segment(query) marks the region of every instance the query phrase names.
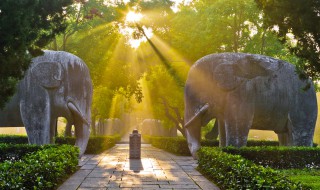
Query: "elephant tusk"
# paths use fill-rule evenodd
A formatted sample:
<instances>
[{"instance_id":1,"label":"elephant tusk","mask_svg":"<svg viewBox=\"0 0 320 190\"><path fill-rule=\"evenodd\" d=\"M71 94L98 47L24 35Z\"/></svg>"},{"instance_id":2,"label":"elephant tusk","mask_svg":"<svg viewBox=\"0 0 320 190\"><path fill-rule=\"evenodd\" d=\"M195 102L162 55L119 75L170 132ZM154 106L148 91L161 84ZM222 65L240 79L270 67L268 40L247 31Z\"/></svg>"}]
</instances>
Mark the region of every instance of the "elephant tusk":
<instances>
[{"instance_id":1,"label":"elephant tusk","mask_svg":"<svg viewBox=\"0 0 320 190\"><path fill-rule=\"evenodd\" d=\"M209 106L208 102L207 104L206 104L202 107L200 109L185 125L185 128L187 128L192 125L193 122L201 116L208 110Z\"/></svg>"},{"instance_id":2,"label":"elephant tusk","mask_svg":"<svg viewBox=\"0 0 320 190\"><path fill-rule=\"evenodd\" d=\"M71 101L70 100L67 104L68 108L74 113L76 113L76 115L78 115L82 120L82 121L88 125L90 125L90 123L88 122L80 111L75 104Z\"/></svg>"}]
</instances>

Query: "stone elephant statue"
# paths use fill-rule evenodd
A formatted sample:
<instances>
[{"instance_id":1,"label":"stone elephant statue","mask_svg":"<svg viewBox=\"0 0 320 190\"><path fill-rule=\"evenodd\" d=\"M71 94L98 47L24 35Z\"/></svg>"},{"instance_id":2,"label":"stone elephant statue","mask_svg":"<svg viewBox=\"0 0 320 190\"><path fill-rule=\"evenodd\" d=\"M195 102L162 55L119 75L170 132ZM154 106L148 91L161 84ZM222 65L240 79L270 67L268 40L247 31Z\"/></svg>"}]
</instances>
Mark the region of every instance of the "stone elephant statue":
<instances>
[{"instance_id":1,"label":"stone elephant statue","mask_svg":"<svg viewBox=\"0 0 320 190\"><path fill-rule=\"evenodd\" d=\"M63 51L44 51L43 55L33 59L29 69L26 72L24 77L18 85L17 92L7 104L4 109L0 111L0 126L5 127L14 127L25 126L28 137L29 143L38 145L53 143L53 138L56 132L57 117L65 117L68 122L67 126L75 125L76 144L80 149L80 156L84 153L89 139L91 118L92 84L89 71L86 65L81 59L74 55Z\"/></svg>"},{"instance_id":2,"label":"stone elephant statue","mask_svg":"<svg viewBox=\"0 0 320 190\"><path fill-rule=\"evenodd\" d=\"M278 134L280 145L297 146L312 146L315 126L317 115L317 102L314 87L310 80L301 80L298 76L293 65L286 62L269 57L259 55L236 53L224 53L220 54L212 54L199 59L190 69L186 83L185 90L185 130L190 151L195 159L196 153L200 146L200 128L213 118L217 118L219 130L219 142L220 146L230 146L240 147L246 145L248 134L250 129L266 130L271 130ZM304 89L307 86L311 87Z\"/></svg>"}]
</instances>

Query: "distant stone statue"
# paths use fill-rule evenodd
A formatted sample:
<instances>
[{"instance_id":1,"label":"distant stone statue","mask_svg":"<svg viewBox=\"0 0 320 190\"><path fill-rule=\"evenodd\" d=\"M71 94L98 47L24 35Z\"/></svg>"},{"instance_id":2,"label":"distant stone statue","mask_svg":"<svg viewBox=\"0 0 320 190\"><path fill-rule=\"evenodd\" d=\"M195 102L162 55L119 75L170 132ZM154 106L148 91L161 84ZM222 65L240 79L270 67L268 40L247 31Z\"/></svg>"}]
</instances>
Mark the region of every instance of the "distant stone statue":
<instances>
[{"instance_id":1,"label":"distant stone statue","mask_svg":"<svg viewBox=\"0 0 320 190\"><path fill-rule=\"evenodd\" d=\"M186 134L190 150L194 157L196 157L196 152L200 146L200 128L213 118L217 118L219 131L220 146L233 146L240 147L246 145L248 134L250 129L271 130L278 134L280 144L292 146L312 146L315 126L317 115L317 102L314 88L311 80L300 80L293 65L286 62L269 57L258 55L235 53L210 54L198 60L190 69L186 83L185 90L185 126Z\"/></svg>"},{"instance_id":2,"label":"distant stone statue","mask_svg":"<svg viewBox=\"0 0 320 190\"><path fill-rule=\"evenodd\" d=\"M141 134L143 135L160 136L172 137L177 136L177 129L173 127L174 128L170 128L164 127L161 121L156 119L144 119L142 123L141 124Z\"/></svg>"},{"instance_id":3,"label":"distant stone statue","mask_svg":"<svg viewBox=\"0 0 320 190\"><path fill-rule=\"evenodd\" d=\"M65 117L68 122L67 126L75 125L76 144L80 149L80 154L83 154L86 148L90 133L89 129L91 121L92 84L88 68L84 62L78 57L69 53L61 51L45 51L44 55L34 58L30 67L26 73L24 78L20 82L18 86L17 92L3 110L0 111L0 126L5 127L14 127L25 126L28 137L30 143L35 144L44 144L53 143L53 137L55 136L57 119L59 117Z\"/></svg>"},{"instance_id":4,"label":"distant stone statue","mask_svg":"<svg viewBox=\"0 0 320 190\"><path fill-rule=\"evenodd\" d=\"M116 118L109 118L107 119L101 119L98 124L97 131L98 131L98 135L108 135L121 134L123 133L124 125L122 121L120 119Z\"/></svg>"}]
</instances>

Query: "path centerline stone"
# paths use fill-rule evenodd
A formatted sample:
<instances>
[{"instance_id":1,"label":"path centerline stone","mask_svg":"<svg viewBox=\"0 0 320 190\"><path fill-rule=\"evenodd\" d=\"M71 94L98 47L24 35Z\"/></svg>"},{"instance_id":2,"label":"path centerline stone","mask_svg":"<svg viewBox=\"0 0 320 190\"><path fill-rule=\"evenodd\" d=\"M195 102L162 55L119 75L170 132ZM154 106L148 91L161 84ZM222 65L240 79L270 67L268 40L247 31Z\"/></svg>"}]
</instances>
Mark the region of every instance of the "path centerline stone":
<instances>
[{"instance_id":1,"label":"path centerline stone","mask_svg":"<svg viewBox=\"0 0 320 190\"><path fill-rule=\"evenodd\" d=\"M59 187L58 190L91 190L95 189L102 190L125 190L130 189L135 190L146 189L150 190L163 189L170 190L168 189L205 190L219 190L219 188L204 177L195 169L197 166L197 161L190 156L177 156L164 151L147 144L142 144L141 151L141 159L129 159L129 144L117 144L116 146L98 155L84 155L79 162L80 169Z\"/></svg>"}]
</instances>

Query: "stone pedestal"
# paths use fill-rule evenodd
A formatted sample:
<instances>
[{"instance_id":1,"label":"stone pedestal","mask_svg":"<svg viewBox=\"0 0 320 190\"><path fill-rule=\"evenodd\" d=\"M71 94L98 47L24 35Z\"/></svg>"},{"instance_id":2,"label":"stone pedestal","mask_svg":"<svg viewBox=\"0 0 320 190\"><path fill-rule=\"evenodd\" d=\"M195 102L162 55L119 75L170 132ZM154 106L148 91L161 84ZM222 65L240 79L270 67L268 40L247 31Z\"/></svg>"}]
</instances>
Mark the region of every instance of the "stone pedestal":
<instances>
[{"instance_id":1,"label":"stone pedestal","mask_svg":"<svg viewBox=\"0 0 320 190\"><path fill-rule=\"evenodd\" d=\"M141 134L139 134L137 129L135 129L131 135L130 133L129 142L129 158L132 159L140 159L141 157Z\"/></svg>"}]
</instances>

